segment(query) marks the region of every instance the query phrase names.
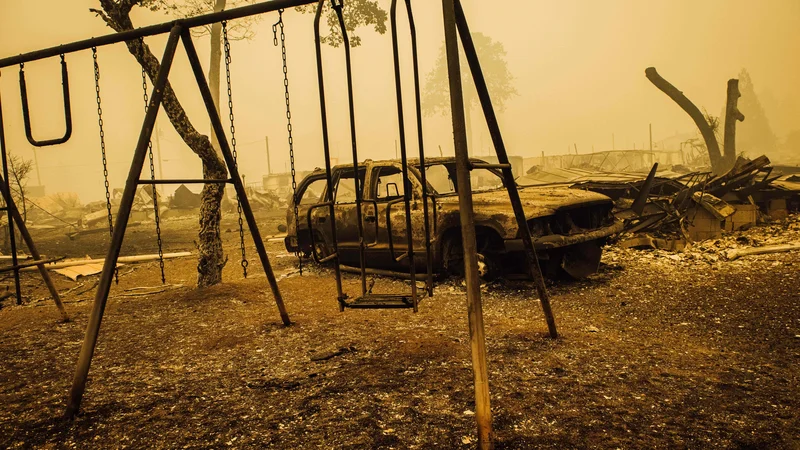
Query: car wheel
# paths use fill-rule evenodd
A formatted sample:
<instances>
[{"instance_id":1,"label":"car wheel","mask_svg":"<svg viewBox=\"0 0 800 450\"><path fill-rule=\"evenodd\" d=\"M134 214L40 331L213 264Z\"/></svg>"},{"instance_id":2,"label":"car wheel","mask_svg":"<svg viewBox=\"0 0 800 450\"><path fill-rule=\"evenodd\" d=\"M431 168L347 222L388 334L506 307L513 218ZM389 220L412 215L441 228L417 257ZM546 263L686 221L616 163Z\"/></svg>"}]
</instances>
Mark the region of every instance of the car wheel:
<instances>
[{"instance_id":1,"label":"car wheel","mask_svg":"<svg viewBox=\"0 0 800 450\"><path fill-rule=\"evenodd\" d=\"M488 282L492 281L498 277L498 265L495 259L491 255L487 255L482 253L477 253L478 261L478 274L481 279Z\"/></svg>"}]
</instances>

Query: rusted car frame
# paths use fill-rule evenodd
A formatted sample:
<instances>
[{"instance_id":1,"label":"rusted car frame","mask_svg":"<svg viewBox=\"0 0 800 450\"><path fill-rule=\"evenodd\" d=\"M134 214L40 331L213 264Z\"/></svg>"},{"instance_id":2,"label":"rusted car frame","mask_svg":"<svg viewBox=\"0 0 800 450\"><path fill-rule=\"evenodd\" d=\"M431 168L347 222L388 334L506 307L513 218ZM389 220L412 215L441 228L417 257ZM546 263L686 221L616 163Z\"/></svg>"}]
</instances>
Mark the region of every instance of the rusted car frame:
<instances>
[{"instance_id":1,"label":"rusted car frame","mask_svg":"<svg viewBox=\"0 0 800 450\"><path fill-rule=\"evenodd\" d=\"M530 187L518 189L537 253L546 273L552 276L565 271L577 279L596 272L605 239L621 230L622 224L611 215L613 204L610 198L597 193L557 187ZM359 165L359 185L363 186L362 207L363 234L368 268L402 271L409 270L409 261L397 259L407 251L407 235L402 186L401 164L398 160L375 161L367 160ZM472 177L475 218L481 274L490 279L500 275L514 276L526 273L523 244L499 170L491 168L473 169ZM425 167L428 186L428 209L433 267L436 273L460 273L462 269L461 241L454 158L428 158ZM295 225L293 204L288 208L286 249L313 255L312 244L323 262L333 247L329 223L329 208L311 208L325 198L325 171L317 170L306 177L298 187L300 224L299 237ZM333 167L334 206L340 263L350 265L358 265L359 239L352 164ZM409 178L412 189L411 230L415 254L414 263L417 270L425 270L425 240L421 174L418 160L409 160ZM473 158L475 166L484 162Z\"/></svg>"}]
</instances>

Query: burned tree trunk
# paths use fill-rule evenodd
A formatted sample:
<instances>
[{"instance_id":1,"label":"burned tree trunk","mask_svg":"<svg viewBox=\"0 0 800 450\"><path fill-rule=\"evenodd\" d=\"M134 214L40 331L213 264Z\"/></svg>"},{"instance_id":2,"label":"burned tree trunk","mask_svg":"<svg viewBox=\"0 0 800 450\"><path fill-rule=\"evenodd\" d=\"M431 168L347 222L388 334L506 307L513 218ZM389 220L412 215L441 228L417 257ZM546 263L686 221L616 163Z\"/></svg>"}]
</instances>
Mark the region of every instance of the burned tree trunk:
<instances>
[{"instance_id":1,"label":"burned tree trunk","mask_svg":"<svg viewBox=\"0 0 800 450\"><path fill-rule=\"evenodd\" d=\"M736 121L744 121L745 117L738 109L738 100L741 95L738 86L738 79L729 79L727 87L727 97L725 118L724 127L724 141L723 145L724 151L724 158L725 170L729 170L734 166L736 158L735 138L736 132Z\"/></svg>"},{"instance_id":2,"label":"burned tree trunk","mask_svg":"<svg viewBox=\"0 0 800 450\"><path fill-rule=\"evenodd\" d=\"M202 190L199 222L200 226L198 245L198 287L210 286L221 282L223 269L225 262L220 233L221 207L224 185L218 184L205 184ZM207 179L223 179L227 177L227 168L212 146L208 137L199 133L192 125L169 82L167 82L163 96L162 105L171 123L182 139L201 159L203 168L203 177ZM118 32L134 29L129 14L137 0L100 0L103 11L94 9L90 10L101 17L109 27ZM129 51L143 68L152 81L156 76L160 67L158 60L142 40L126 41Z\"/></svg>"},{"instance_id":3,"label":"burned tree trunk","mask_svg":"<svg viewBox=\"0 0 800 450\"><path fill-rule=\"evenodd\" d=\"M679 105L693 120L697 126L705 142L713 172L717 174L724 172L722 158L717 140L713 128L701 111L679 90L659 75L654 67L650 67L645 70L646 77L659 89Z\"/></svg>"},{"instance_id":4,"label":"burned tree trunk","mask_svg":"<svg viewBox=\"0 0 800 450\"><path fill-rule=\"evenodd\" d=\"M211 25L210 38L210 56L208 81L214 103L218 114L222 117L220 113L220 73L222 53L221 37L222 31L221 23L217 22ZM212 146L221 158L221 152L218 138L214 132L212 127L210 127L210 134ZM226 5L226 0L215 0L213 12L219 12L224 10Z\"/></svg>"}]
</instances>

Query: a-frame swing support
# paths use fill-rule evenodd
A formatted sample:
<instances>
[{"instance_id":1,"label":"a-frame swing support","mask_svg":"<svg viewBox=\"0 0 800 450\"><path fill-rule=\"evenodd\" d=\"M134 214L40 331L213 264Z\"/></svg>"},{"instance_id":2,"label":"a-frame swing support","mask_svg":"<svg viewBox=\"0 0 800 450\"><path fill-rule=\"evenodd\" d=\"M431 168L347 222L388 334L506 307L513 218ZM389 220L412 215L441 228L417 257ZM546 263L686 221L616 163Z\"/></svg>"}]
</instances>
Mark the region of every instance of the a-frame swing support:
<instances>
[{"instance_id":1,"label":"a-frame swing support","mask_svg":"<svg viewBox=\"0 0 800 450\"><path fill-rule=\"evenodd\" d=\"M180 39L183 43L215 133L219 136L225 136L222 124L213 102L211 93L188 29L179 22L172 27L156 79L153 84L153 90L134 154L129 173L121 200L110 247L104 264L74 378L65 415L72 418L78 413L84 391L93 354L97 341L104 310L107 302L115 267L121 248L137 188L141 182L139 178L147 155L147 149L155 124L170 70ZM220 138L220 148L230 175L229 179L224 181L232 183L239 199L259 256L278 308L283 324L289 326L290 322L253 213L227 140ZM204 180L193 180L200 183Z\"/></svg>"},{"instance_id":2,"label":"a-frame swing support","mask_svg":"<svg viewBox=\"0 0 800 450\"><path fill-rule=\"evenodd\" d=\"M479 165L470 163L466 143L466 132L458 50L458 34L461 34L464 49L497 153L499 164L482 164L487 168L501 169L527 251L531 272L537 286L551 336L556 337L555 325L519 197L493 108L459 0L442 0L456 159L462 235L464 252L470 337L474 376L479 444L481 448L492 448L492 434L483 317L478 274L474 218L469 172ZM138 179L146 156L147 144L151 136L178 41L182 39L215 133L219 136L225 135L189 32L191 28L311 3L318 0L274 0L210 14L145 27L49 48L22 55L0 59L0 68L109 44L170 32L158 75L153 84L153 91L134 155L114 230L111 247L107 255L80 355L67 408L67 416L72 417L78 412L112 279L137 186L152 182ZM231 177L225 180L179 180L183 182L232 183L242 202L242 207L283 322L288 325L289 320L260 235L227 141L221 139L220 146ZM330 156L327 150L327 137L319 39L317 34L317 59L321 101L327 182L330 187ZM340 280L337 275L337 288L340 302L344 301ZM156 184L172 183L178 180L155 180ZM328 202L318 206L334 207L329 193ZM315 20L315 30L318 35L319 11Z\"/></svg>"},{"instance_id":3,"label":"a-frame swing support","mask_svg":"<svg viewBox=\"0 0 800 450\"><path fill-rule=\"evenodd\" d=\"M557 332L547 292L535 252L532 240L494 110L461 4L459 0L442 0L446 54L448 68L452 123L453 127L462 238L465 272L475 395L475 413L478 431L478 446L483 449L493 448L492 426L486 357L485 338L479 276L477 270L477 247L470 175L470 171L478 166L470 163L467 145L466 126L458 43L460 37L498 158L498 165L484 165L501 169L504 180L526 250L527 262L536 286L551 338L557 338Z\"/></svg>"}]
</instances>

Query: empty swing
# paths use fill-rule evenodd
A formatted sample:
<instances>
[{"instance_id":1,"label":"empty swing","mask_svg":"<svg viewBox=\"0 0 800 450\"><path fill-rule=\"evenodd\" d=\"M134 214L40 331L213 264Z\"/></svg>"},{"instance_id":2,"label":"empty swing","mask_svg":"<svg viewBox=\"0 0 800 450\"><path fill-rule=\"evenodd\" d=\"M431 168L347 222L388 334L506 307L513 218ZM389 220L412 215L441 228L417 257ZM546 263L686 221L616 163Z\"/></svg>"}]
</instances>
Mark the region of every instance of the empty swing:
<instances>
[{"instance_id":1,"label":"empty swing","mask_svg":"<svg viewBox=\"0 0 800 450\"><path fill-rule=\"evenodd\" d=\"M154 212L154 218L156 233L160 270L162 283L166 283L165 274L165 268L163 256L163 245L161 235L160 218L160 214L158 202L158 194L156 184L152 138L147 144L151 179L151 190ZM147 114L149 102L147 86L147 73L143 66L141 71L142 77L143 96L145 107L145 114ZM144 47L144 39L140 37L140 42Z\"/></svg>"},{"instance_id":2,"label":"empty swing","mask_svg":"<svg viewBox=\"0 0 800 450\"><path fill-rule=\"evenodd\" d=\"M224 54L225 60L226 78L228 102L231 139L231 148L234 164L238 170L238 165L235 132L234 115L232 93L232 87L230 71L231 59L230 44L227 33L227 21L221 21L222 29ZM248 261L246 257L246 252L244 238L243 217L243 213L241 200L237 193L237 205L241 258L241 265L244 278L247 278L247 273Z\"/></svg>"},{"instance_id":3,"label":"empty swing","mask_svg":"<svg viewBox=\"0 0 800 450\"><path fill-rule=\"evenodd\" d=\"M100 147L102 160L107 214L107 218L110 236L113 236L113 220L111 199L110 190L110 185L108 179L108 166L105 139L103 115L100 88L100 68L97 57L97 47L92 47L92 53L94 74L96 97L98 122ZM118 271L115 269L115 283L119 284Z\"/></svg>"},{"instance_id":4,"label":"empty swing","mask_svg":"<svg viewBox=\"0 0 800 450\"><path fill-rule=\"evenodd\" d=\"M283 9L278 9L279 19L272 27L273 33L273 42L274 46L278 46L278 26L280 29L280 42L282 58L282 69L284 78L283 80L286 110L287 128L291 181L292 188L293 210L295 225L295 232L299 233L299 198L297 198L297 186L295 162L293 142L289 88L287 58L284 24L282 17ZM299 274L302 275L303 267L302 253L298 245L295 253L298 259L298 266Z\"/></svg>"}]
</instances>

